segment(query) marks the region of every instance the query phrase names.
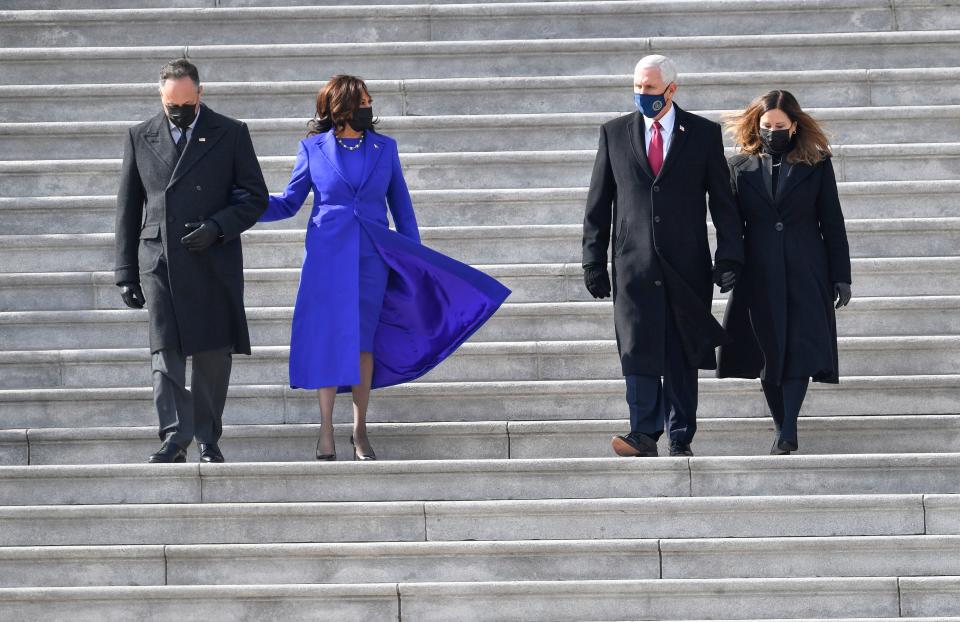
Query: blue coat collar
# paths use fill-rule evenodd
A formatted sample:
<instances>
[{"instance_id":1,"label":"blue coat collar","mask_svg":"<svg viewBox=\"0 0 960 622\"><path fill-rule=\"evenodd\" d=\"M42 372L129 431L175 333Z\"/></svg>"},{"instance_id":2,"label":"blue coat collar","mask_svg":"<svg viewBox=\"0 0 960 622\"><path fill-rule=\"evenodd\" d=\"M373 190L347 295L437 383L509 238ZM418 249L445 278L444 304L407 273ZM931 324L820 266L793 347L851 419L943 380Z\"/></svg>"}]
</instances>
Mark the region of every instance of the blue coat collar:
<instances>
[{"instance_id":1,"label":"blue coat collar","mask_svg":"<svg viewBox=\"0 0 960 622\"><path fill-rule=\"evenodd\" d=\"M316 136L316 142L321 153L345 183L352 188L355 194L359 193L372 173L385 149L387 141L384 137L371 130L367 131L365 140L369 142L369 148L365 150L363 171L360 187L354 187L348 180L340 164L340 160L337 154L338 146L333 128L325 133Z\"/></svg>"}]
</instances>

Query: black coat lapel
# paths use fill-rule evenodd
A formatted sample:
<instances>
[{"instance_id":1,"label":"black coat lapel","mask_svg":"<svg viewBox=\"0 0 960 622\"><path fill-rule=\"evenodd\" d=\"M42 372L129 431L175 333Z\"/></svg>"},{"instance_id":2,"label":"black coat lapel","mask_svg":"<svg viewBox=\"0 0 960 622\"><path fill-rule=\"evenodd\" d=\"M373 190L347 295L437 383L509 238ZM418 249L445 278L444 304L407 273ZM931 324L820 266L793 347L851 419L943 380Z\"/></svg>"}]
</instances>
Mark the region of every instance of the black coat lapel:
<instances>
[{"instance_id":1,"label":"black coat lapel","mask_svg":"<svg viewBox=\"0 0 960 622\"><path fill-rule=\"evenodd\" d=\"M782 202L786 197L794 188L814 171L815 168L801 162L790 165L788 171L781 171L781 177L786 173L786 179L781 179L777 200L778 203Z\"/></svg>"},{"instance_id":2,"label":"black coat lapel","mask_svg":"<svg viewBox=\"0 0 960 622\"><path fill-rule=\"evenodd\" d=\"M772 168L773 164L772 157L766 154L759 155L759 167L763 184L763 188L770 203L776 203L776 196L773 192L773 187ZM783 184L781 179L778 188Z\"/></svg>"},{"instance_id":3,"label":"black coat lapel","mask_svg":"<svg viewBox=\"0 0 960 622\"><path fill-rule=\"evenodd\" d=\"M680 157L680 153L686 143L689 130L686 128L692 124L686 123L687 113L674 103L673 105L675 109L674 128L671 136L671 143L657 179L661 178Z\"/></svg>"},{"instance_id":4,"label":"black coat lapel","mask_svg":"<svg viewBox=\"0 0 960 622\"><path fill-rule=\"evenodd\" d=\"M186 148L175 168L168 187L173 185L189 171L224 135L225 129L213 113L202 104L200 113Z\"/></svg>"},{"instance_id":5,"label":"black coat lapel","mask_svg":"<svg viewBox=\"0 0 960 622\"><path fill-rule=\"evenodd\" d=\"M171 175L177 163L178 157L177 151L169 130L166 114L162 112L153 118L144 131L143 136L149 149L167 166L168 170Z\"/></svg>"},{"instance_id":6,"label":"black coat lapel","mask_svg":"<svg viewBox=\"0 0 960 622\"><path fill-rule=\"evenodd\" d=\"M641 168L652 181L655 177L651 168L646 154L645 133L645 125L642 119L640 111L634 113L627 124L629 133L630 143L636 158Z\"/></svg>"}]
</instances>

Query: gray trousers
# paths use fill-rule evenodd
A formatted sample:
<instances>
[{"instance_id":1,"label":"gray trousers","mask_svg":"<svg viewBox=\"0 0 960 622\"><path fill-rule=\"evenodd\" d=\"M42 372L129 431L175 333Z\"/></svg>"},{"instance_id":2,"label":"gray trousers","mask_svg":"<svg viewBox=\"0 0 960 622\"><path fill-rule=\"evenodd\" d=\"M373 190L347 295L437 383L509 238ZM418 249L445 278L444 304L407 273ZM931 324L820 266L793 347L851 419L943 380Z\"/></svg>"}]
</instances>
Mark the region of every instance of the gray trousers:
<instances>
[{"instance_id":1,"label":"gray trousers","mask_svg":"<svg viewBox=\"0 0 960 622\"><path fill-rule=\"evenodd\" d=\"M159 419L159 432L161 440L171 440L184 449L195 439L198 443L211 444L217 443L222 433L222 415L226 399L232 365L231 348L196 353L192 357L192 373L190 389L186 389L186 357L176 350L166 349L154 352L152 356L152 370L154 390L154 400Z\"/></svg>"}]
</instances>

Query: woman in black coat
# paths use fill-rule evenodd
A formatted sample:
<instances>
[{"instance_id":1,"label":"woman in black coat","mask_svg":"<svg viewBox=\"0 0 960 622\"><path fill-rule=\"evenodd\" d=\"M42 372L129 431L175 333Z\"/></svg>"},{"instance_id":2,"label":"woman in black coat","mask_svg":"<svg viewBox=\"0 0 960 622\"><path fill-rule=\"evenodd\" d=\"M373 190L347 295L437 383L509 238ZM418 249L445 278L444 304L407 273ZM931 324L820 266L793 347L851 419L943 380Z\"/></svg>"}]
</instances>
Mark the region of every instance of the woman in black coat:
<instances>
[{"instance_id":1,"label":"woman in black coat","mask_svg":"<svg viewBox=\"0 0 960 622\"><path fill-rule=\"evenodd\" d=\"M728 304L724 324L732 342L719 350L718 377L759 378L777 430L771 454L786 455L798 449L797 420L809 381L839 383L835 310L847 304L851 296L851 273L848 243L827 138L814 119L802 111L795 98L787 91L775 90L755 99L745 111L727 121L739 151L730 160L731 180L744 224L745 265Z\"/></svg>"}]
</instances>

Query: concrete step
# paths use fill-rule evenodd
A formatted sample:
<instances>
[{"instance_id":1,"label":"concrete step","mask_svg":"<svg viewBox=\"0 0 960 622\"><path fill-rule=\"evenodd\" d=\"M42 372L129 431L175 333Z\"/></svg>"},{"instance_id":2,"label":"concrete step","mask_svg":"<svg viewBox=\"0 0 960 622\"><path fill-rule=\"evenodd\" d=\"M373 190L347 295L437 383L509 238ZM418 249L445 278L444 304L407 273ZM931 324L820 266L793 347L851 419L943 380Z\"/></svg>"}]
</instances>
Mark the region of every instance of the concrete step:
<instances>
[{"instance_id":1,"label":"concrete step","mask_svg":"<svg viewBox=\"0 0 960 622\"><path fill-rule=\"evenodd\" d=\"M424 245L463 262L475 265L504 264L577 263L581 256L582 225L562 225L422 227L421 236ZM858 220L848 219L846 224L851 256L859 258L926 257L955 255L960 249L960 217ZM49 234L14 236L0 235L0 271L11 273L52 272L62 266L62 258L69 253L72 270L96 270L111 266L115 258L114 236L111 232L90 234ZM303 257L304 231L288 229L256 229L243 234L245 267L267 269L300 267ZM712 225L708 225L710 244L714 245Z\"/></svg>"},{"instance_id":2,"label":"concrete step","mask_svg":"<svg viewBox=\"0 0 960 622\"><path fill-rule=\"evenodd\" d=\"M531 180L536 180L537 187L552 188L587 187L596 149L585 150L422 153L406 154L402 158L406 180L411 188L421 190L447 190L463 188L467 179L471 189L531 188ZM960 174L960 143L915 143L909 144L845 145L834 148L834 160L838 181L864 182L877 181L956 179ZM116 159L0 161L0 179L5 197L109 195L116 192L121 161ZM292 156L261 156L260 162L266 181L271 188L283 188L288 181L293 161ZM732 149L727 149L727 155L733 155Z\"/></svg>"},{"instance_id":3,"label":"concrete step","mask_svg":"<svg viewBox=\"0 0 960 622\"><path fill-rule=\"evenodd\" d=\"M475 620L548 619L555 620L618 619L634 618L639 607L647 620L687 620L706 615L742 615L743 611L775 610L791 619L816 617L816 622L866 620L848 615L896 617L901 610L942 615L956 611L942 599L953 595L958 580L952 577L878 578L573 581L546 581L316 585L35 588L10 588L0 591L0 605L21 619L61 615L80 622L121 619L171 616L186 607L202 616L226 615L233 619L267 619L279 616L293 620L308 620L319 608L337 618L395 619L400 609L411 620Z\"/></svg>"},{"instance_id":4,"label":"concrete step","mask_svg":"<svg viewBox=\"0 0 960 622\"><path fill-rule=\"evenodd\" d=\"M418 382L615 379L622 376L614 340L604 341L575 341L466 343L453 355ZM124 387L149 385L149 352L146 347L125 349L0 351L0 389L73 387ZM944 336L876 337L840 337L839 342L841 372L847 375L960 374L960 359L954 355L960 344L960 335ZM232 381L238 384L281 384L288 381L288 346L262 346L253 348L253 357L239 356L234 359ZM714 373L705 371L700 374L706 376Z\"/></svg>"},{"instance_id":5,"label":"concrete step","mask_svg":"<svg viewBox=\"0 0 960 622\"><path fill-rule=\"evenodd\" d=\"M559 539L749 537L899 535L957 535L960 495L882 495L783 496L672 498L393 502L152 504L0 507L0 543L4 546L136 544L190 544L310 542L433 541Z\"/></svg>"},{"instance_id":6,"label":"concrete step","mask_svg":"<svg viewBox=\"0 0 960 622\"><path fill-rule=\"evenodd\" d=\"M0 273L0 310L113 309L124 308L115 285L113 272L88 272ZM855 296L912 296L943 295L960 291L960 257L905 257L882 259L852 259ZM479 269L502 281L513 292L509 300L516 303L577 301L588 302L593 300L583 286L583 270L578 262L569 264L529 264L477 265ZM298 268L280 269L246 269L245 274L245 303L250 308L281 304L293 305L300 273ZM101 267L111 267L113 259L105 257Z\"/></svg>"},{"instance_id":7,"label":"concrete step","mask_svg":"<svg viewBox=\"0 0 960 622\"><path fill-rule=\"evenodd\" d=\"M377 113L386 116L409 116L556 113L590 113L632 109L630 90L633 76L628 62L613 75L554 75L523 77L366 80L368 87L375 96ZM918 104L913 82L929 84L922 102L927 105L954 105L960 95L960 69L950 67L894 69L827 69L806 71L730 71L726 68L704 73L681 72L677 82L683 87L678 100L690 110L739 109L754 95L787 85L804 107L828 107L911 106ZM153 73L138 76L133 84L50 84L0 85L0 117L9 122L47 122L52 118L67 122L102 120L102 101L105 96L111 100L112 119L142 119L160 110L155 84L147 78ZM274 118L279 109L303 118L312 115L316 93L326 83L300 79L291 81L227 82L208 81L204 71L204 100L214 109L234 117L247 119Z\"/></svg>"},{"instance_id":8,"label":"concrete step","mask_svg":"<svg viewBox=\"0 0 960 622\"><path fill-rule=\"evenodd\" d=\"M328 68L345 68L351 73L373 79L383 79L621 74L631 70L639 51L655 50L672 57L685 72L723 71L735 67L741 70L860 69L923 67L955 67L960 65L960 30L740 36L678 36L633 38L374 43L320 43L126 47L0 48L0 63L5 69L4 84L61 84L142 82L155 74L158 67L172 58L187 56L202 68L205 81L245 81L321 79L327 75L316 75L318 57ZM779 52L771 56L767 52L773 48Z\"/></svg>"},{"instance_id":9,"label":"concrete step","mask_svg":"<svg viewBox=\"0 0 960 622\"><path fill-rule=\"evenodd\" d=\"M188 45L201 40L204 44L357 43L399 41L452 41L502 39L531 39L632 37L638 35L637 23L643 23L643 32L666 36L688 35L691 21L700 23L697 32L702 35L751 35L755 34L886 31L960 28L960 21L946 0L928 0L921 5L909 1L888 3L875 0L848 1L840 5L795 3L784 0L749 0L734 4L709 0L696 3L664 2L656 5L634 1L598 2L500 3L490 7L477 4L431 6L427 4L386 7L341 7L335 6L226 8L171 11L144 8L74 11L0 11L0 35L5 47L132 46ZM170 28L156 29L156 22L162 21Z\"/></svg>"},{"instance_id":10,"label":"concrete step","mask_svg":"<svg viewBox=\"0 0 960 622\"><path fill-rule=\"evenodd\" d=\"M581 224L587 188L535 188L529 189L446 190L416 190L411 193L419 224L424 227L457 226ZM960 180L933 180L929 181L841 182L838 186L845 216L851 220L868 219L949 217L958 213L960 202L956 198L960 190ZM0 198L0 229L6 234L88 233L111 232L114 228L116 201L113 195L82 197L64 196ZM305 229L310 209L304 208L293 218L258 225L257 229ZM312 196L308 196L304 205L312 205ZM275 193L281 193L283 188L274 188Z\"/></svg>"},{"instance_id":11,"label":"concrete step","mask_svg":"<svg viewBox=\"0 0 960 622\"><path fill-rule=\"evenodd\" d=\"M370 431L380 460L448 460L466 458L482 460L516 458L609 457L612 453L609 439L630 429L625 417L619 420L446 422L442 423L371 423ZM800 426L801 454L809 455L954 452L960 441L960 415L859 416L811 416L817 412L808 408ZM30 465L141 463L159 447L156 423L148 427L41 428L24 430L19 442L9 439L4 445L5 463L17 466L17 457L27 456ZM313 460L320 427L315 424L287 424L277 425L227 425L221 446L230 460L240 462L294 462ZM700 416L695 453L706 456L768 455L775 430L771 419L739 418L708 419ZM348 440L351 424L341 424L337 432L340 460L352 458ZM668 440L662 439L660 452L668 454ZM190 460L197 460L196 451L190 450Z\"/></svg>"},{"instance_id":12,"label":"concrete step","mask_svg":"<svg viewBox=\"0 0 960 622\"><path fill-rule=\"evenodd\" d=\"M367 417L373 422L394 423L507 420L518 421L604 419L627 421L623 379L601 380L473 382L423 382L377 390ZM27 428L65 428L91 426L156 426L151 387L145 375L142 382L135 387L94 388L0 389L0 420L5 428L19 429L10 447L19 463L27 461L24 445ZM805 413L812 416L901 415L951 415L960 413L960 375L905 375L901 376L843 376L841 385L812 384L805 403ZM286 388L285 383L250 385L233 382L224 417L228 424L274 424L319 423L319 413L315 392ZM699 385L699 414L701 418L765 418L769 415L757 380L701 378ZM342 423L353 421L348 397L336 402L335 421Z\"/></svg>"},{"instance_id":13,"label":"concrete step","mask_svg":"<svg viewBox=\"0 0 960 622\"><path fill-rule=\"evenodd\" d=\"M500 151L505 147L503 129L505 125L524 136L522 146L526 150L596 149L599 125L624 113L620 112L579 113L421 116L383 116L377 130L396 139L405 153L427 153L457 151ZM833 141L842 144L858 144L912 142L919 136L927 136L932 142L949 141L960 133L960 105L954 106L915 106L812 109L806 110L821 122ZM135 122L107 121L106 122L0 123L0 139L5 143L2 160L27 160L42 159L54 152L62 159L116 158L122 155L124 135ZM297 143L305 134L307 118L247 119L257 153L262 156L283 156L295 152ZM693 110L697 114L719 121L731 110ZM878 123L889 129L879 134L876 129ZM734 146L728 136L727 145ZM619 110L627 108L625 101Z\"/></svg>"},{"instance_id":14,"label":"concrete step","mask_svg":"<svg viewBox=\"0 0 960 622\"><path fill-rule=\"evenodd\" d=\"M316 6L401 5L416 4L410 0L204 0L139 0L137 6L141 8L161 8L165 9L182 8L250 7L291 6ZM64 8L64 0L5 0L4 10L46 10L55 9L59 10ZM121 9L129 8L129 0L70 0L69 7L74 10ZM430 0L429 5L446 4L462 4L464 0ZM516 0L487 0L487 2L511 2ZM549 2L561 0L529 0L535 2Z\"/></svg>"},{"instance_id":15,"label":"concrete step","mask_svg":"<svg viewBox=\"0 0 960 622\"><path fill-rule=\"evenodd\" d=\"M70 587L176 585L315 584L343 583L556 580L703 579L802 577L917 576L957 575L960 564L960 539L956 536L869 536L865 537L696 539L631 539L544 541L215 545L186 545L7 547L0 550L0 571L4 587Z\"/></svg>"},{"instance_id":16,"label":"concrete step","mask_svg":"<svg viewBox=\"0 0 960 622\"><path fill-rule=\"evenodd\" d=\"M121 310L44 311L0 312L0 341L9 350L105 348L120 348L148 341L147 311ZM471 339L475 342L600 340L614 337L612 304L608 302L507 303ZM931 297L856 298L838 315L838 335L843 336L895 336L960 334L960 296L937 296ZM289 344L293 307L259 307L248 309L247 316L253 344L265 347ZM725 300L715 300L713 307L714 316L721 322L727 305Z\"/></svg>"},{"instance_id":17,"label":"concrete step","mask_svg":"<svg viewBox=\"0 0 960 622\"><path fill-rule=\"evenodd\" d=\"M0 468L0 498L5 506L119 504L247 503L432 501L470 501L498 499L584 499L606 497L636 498L706 496L800 496L812 494L872 494L957 493L958 454L893 455L775 456L626 459L570 457L558 459L473 459L397 461L379 461L373 466L354 462L320 463L313 461L292 462L161 465L135 464L7 466ZM641 472L646 481L643 487L628 486Z\"/></svg>"}]
</instances>

